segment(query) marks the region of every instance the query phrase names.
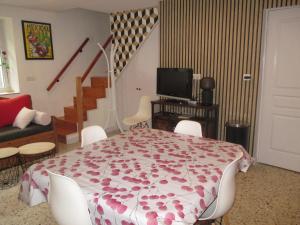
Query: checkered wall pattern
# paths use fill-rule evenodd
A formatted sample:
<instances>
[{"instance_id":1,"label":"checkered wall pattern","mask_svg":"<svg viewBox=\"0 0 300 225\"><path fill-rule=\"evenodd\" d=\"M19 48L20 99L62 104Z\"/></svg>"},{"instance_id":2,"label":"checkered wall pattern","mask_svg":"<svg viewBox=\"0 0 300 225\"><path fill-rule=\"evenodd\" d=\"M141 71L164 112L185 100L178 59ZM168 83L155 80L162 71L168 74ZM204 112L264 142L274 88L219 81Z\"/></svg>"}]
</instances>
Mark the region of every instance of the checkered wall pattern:
<instances>
[{"instance_id":1,"label":"checkered wall pattern","mask_svg":"<svg viewBox=\"0 0 300 225\"><path fill-rule=\"evenodd\" d=\"M158 8L148 8L146 9L114 13L110 15L111 28L111 32L113 35L113 43L118 47L116 51L115 60L115 64L114 66L116 75L119 75L128 63L131 58L134 54L137 49L141 46L143 42L151 32L155 25L158 21Z\"/></svg>"}]
</instances>

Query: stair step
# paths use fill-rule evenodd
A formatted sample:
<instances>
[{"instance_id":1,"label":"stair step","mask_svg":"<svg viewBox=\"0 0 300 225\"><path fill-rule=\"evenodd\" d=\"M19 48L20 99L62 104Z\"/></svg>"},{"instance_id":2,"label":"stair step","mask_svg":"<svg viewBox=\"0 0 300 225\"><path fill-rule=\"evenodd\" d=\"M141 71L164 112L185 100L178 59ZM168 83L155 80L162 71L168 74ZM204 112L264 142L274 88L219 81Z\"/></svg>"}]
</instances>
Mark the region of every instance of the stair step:
<instances>
[{"instance_id":1,"label":"stair step","mask_svg":"<svg viewBox=\"0 0 300 225\"><path fill-rule=\"evenodd\" d=\"M83 100L83 104L84 110L89 110L98 108L97 107L97 102L96 98L88 97L84 97ZM77 103L76 101L76 97L73 98L73 103L76 108Z\"/></svg>"},{"instance_id":2,"label":"stair step","mask_svg":"<svg viewBox=\"0 0 300 225\"><path fill-rule=\"evenodd\" d=\"M103 87L99 87L95 88L91 87L83 87L83 95L86 99L86 97L99 98L104 98L105 96L105 88Z\"/></svg>"},{"instance_id":3,"label":"stair step","mask_svg":"<svg viewBox=\"0 0 300 225\"><path fill-rule=\"evenodd\" d=\"M97 98L104 98L106 94L105 92L108 85L107 82L107 77L91 77L91 87L82 87L83 93L83 120L86 121L87 119L87 111L93 109L97 109ZM76 99L74 96L73 101L74 106L64 107L64 117L57 118L56 127L57 137L59 142L67 143L67 136L73 133L77 133L77 120Z\"/></svg>"},{"instance_id":4,"label":"stair step","mask_svg":"<svg viewBox=\"0 0 300 225\"><path fill-rule=\"evenodd\" d=\"M73 121L70 121L68 120L63 117L57 117L56 120L56 127L59 128L69 129L74 131L75 133L77 130L77 123Z\"/></svg>"},{"instance_id":5,"label":"stair step","mask_svg":"<svg viewBox=\"0 0 300 225\"><path fill-rule=\"evenodd\" d=\"M103 87L107 88L108 86L107 81L107 77L91 77L91 86L94 87Z\"/></svg>"},{"instance_id":6,"label":"stair step","mask_svg":"<svg viewBox=\"0 0 300 225\"><path fill-rule=\"evenodd\" d=\"M77 111L75 107L74 106L70 106L68 107L64 107L64 118L69 121L77 122ZM86 121L87 119L87 111L85 110L83 110L83 120Z\"/></svg>"},{"instance_id":7,"label":"stair step","mask_svg":"<svg viewBox=\"0 0 300 225\"><path fill-rule=\"evenodd\" d=\"M63 128L59 127L61 128L57 128L56 130L58 141L63 143L67 143L67 139L66 136L75 132L74 131L73 129Z\"/></svg>"}]
</instances>

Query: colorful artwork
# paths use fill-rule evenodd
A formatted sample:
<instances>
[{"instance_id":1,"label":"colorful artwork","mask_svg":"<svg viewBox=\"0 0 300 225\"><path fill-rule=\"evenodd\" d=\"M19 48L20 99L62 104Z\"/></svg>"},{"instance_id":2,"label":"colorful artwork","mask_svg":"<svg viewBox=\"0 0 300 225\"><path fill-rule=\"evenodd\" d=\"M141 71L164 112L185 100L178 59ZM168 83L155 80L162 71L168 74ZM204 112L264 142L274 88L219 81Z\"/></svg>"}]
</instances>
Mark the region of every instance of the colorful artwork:
<instances>
[{"instance_id":1,"label":"colorful artwork","mask_svg":"<svg viewBox=\"0 0 300 225\"><path fill-rule=\"evenodd\" d=\"M53 49L51 31L51 24L45 23L36 22L28 21L22 21L22 26L24 43L25 55L26 59L52 59L54 58L53 53Z\"/></svg>"}]
</instances>

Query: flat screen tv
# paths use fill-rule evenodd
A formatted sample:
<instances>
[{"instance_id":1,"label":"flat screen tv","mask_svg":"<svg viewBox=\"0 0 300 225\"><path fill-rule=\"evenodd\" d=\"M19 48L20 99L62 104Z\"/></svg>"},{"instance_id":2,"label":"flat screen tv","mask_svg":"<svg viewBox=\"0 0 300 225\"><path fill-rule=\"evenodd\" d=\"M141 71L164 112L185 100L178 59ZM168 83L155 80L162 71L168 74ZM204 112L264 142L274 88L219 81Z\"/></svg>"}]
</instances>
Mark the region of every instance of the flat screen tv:
<instances>
[{"instance_id":1,"label":"flat screen tv","mask_svg":"<svg viewBox=\"0 0 300 225\"><path fill-rule=\"evenodd\" d=\"M169 97L177 99L187 100L192 99L192 88L193 74L193 70L184 68L185 69L173 68L158 68L157 71L157 94L160 96Z\"/></svg>"}]
</instances>

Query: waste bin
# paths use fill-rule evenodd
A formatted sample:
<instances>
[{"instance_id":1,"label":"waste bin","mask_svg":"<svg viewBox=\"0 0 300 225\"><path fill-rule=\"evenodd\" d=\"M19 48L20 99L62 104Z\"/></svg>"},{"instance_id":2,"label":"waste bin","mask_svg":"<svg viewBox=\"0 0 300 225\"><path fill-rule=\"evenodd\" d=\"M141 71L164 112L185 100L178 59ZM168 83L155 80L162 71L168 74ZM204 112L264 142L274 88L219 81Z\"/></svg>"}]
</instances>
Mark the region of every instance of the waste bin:
<instances>
[{"instance_id":1,"label":"waste bin","mask_svg":"<svg viewBox=\"0 0 300 225\"><path fill-rule=\"evenodd\" d=\"M250 126L249 123L237 121L229 121L228 123L227 121L225 125L226 129L226 141L242 145L248 152L249 136L249 130Z\"/></svg>"}]
</instances>

